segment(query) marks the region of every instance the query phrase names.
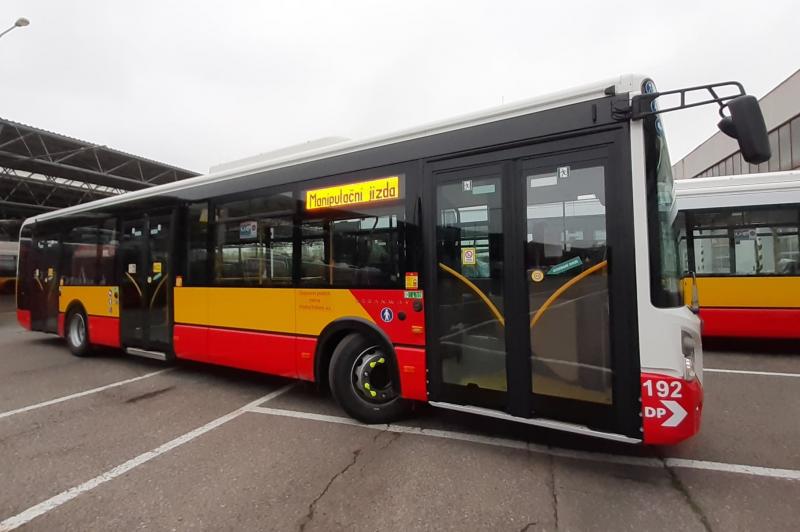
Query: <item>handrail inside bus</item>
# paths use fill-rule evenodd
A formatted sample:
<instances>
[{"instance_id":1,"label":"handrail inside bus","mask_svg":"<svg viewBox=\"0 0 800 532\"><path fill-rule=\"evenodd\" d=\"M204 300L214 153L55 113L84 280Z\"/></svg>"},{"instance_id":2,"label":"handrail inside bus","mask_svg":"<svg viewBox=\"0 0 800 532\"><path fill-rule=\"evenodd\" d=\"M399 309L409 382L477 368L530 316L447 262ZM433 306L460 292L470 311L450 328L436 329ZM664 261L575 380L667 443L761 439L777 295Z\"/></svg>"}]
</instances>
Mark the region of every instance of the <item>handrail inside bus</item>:
<instances>
[{"instance_id":1,"label":"handrail inside bus","mask_svg":"<svg viewBox=\"0 0 800 532\"><path fill-rule=\"evenodd\" d=\"M141 289L136 281L131 275L129 272L125 272L125 274L130 280L133 284L141 299L143 296L143 294Z\"/></svg>"},{"instance_id":2,"label":"handrail inside bus","mask_svg":"<svg viewBox=\"0 0 800 532\"><path fill-rule=\"evenodd\" d=\"M152 310L156 296L158 292L164 284L169 275L167 274L168 275L164 275L154 291L153 292L149 306L149 309Z\"/></svg>"},{"instance_id":3,"label":"handrail inside bus","mask_svg":"<svg viewBox=\"0 0 800 532\"><path fill-rule=\"evenodd\" d=\"M505 321L502 314L488 297L473 283L466 277L441 262L438 265L440 269L450 274L464 284L474 292L486 305L503 327L505 326Z\"/></svg>"},{"instance_id":4,"label":"handrail inside bus","mask_svg":"<svg viewBox=\"0 0 800 532\"><path fill-rule=\"evenodd\" d=\"M593 273L605 268L608 266L608 261L604 260L582 272L565 283L554 292L538 309L531 320L530 327L532 329L549 307L568 289Z\"/></svg>"}]
</instances>

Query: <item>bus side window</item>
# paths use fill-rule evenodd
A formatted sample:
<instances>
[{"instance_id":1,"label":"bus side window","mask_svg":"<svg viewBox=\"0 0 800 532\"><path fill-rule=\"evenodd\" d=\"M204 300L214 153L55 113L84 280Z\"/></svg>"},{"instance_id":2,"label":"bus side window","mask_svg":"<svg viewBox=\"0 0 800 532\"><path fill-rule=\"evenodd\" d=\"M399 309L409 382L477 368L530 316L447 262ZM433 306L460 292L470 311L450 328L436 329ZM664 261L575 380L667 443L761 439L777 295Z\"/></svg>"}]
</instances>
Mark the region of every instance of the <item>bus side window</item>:
<instances>
[{"instance_id":1,"label":"bus side window","mask_svg":"<svg viewBox=\"0 0 800 532\"><path fill-rule=\"evenodd\" d=\"M65 235L62 248L64 269L62 274L65 284L78 286L83 285L94 285L98 283L99 263L98 259L99 243L97 226L78 226L70 229Z\"/></svg>"},{"instance_id":2,"label":"bus side window","mask_svg":"<svg viewBox=\"0 0 800 532\"><path fill-rule=\"evenodd\" d=\"M229 286L291 286L293 268L292 237L295 206L291 192L260 196L219 204L216 211L214 262L214 284Z\"/></svg>"},{"instance_id":3,"label":"bus side window","mask_svg":"<svg viewBox=\"0 0 800 532\"><path fill-rule=\"evenodd\" d=\"M208 281L208 220L209 207L207 202L201 202L190 205L187 213L188 243L187 267L186 269L187 277L186 286L204 286Z\"/></svg>"},{"instance_id":4,"label":"bus side window","mask_svg":"<svg viewBox=\"0 0 800 532\"><path fill-rule=\"evenodd\" d=\"M402 242L401 231L402 207L365 208L360 212L345 213L337 212L334 219L313 221L303 224L301 234L301 282L306 285L352 287L394 287L399 284Z\"/></svg>"},{"instance_id":5,"label":"bus side window","mask_svg":"<svg viewBox=\"0 0 800 532\"><path fill-rule=\"evenodd\" d=\"M100 285L111 285L115 284L115 261L118 244L118 237L116 229L117 223L117 218L104 220L99 230L99 240L100 252L98 272L99 279L98 280Z\"/></svg>"}]
</instances>

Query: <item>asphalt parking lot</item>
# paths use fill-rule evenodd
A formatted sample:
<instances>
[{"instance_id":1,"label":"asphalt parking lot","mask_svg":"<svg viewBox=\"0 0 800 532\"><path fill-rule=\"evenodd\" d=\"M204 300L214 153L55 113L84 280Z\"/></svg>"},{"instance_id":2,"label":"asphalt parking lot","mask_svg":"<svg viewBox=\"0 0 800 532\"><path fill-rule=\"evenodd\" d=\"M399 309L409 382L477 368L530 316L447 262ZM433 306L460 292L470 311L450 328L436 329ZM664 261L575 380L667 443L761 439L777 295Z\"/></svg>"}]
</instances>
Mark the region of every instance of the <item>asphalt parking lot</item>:
<instances>
[{"instance_id":1,"label":"asphalt parking lot","mask_svg":"<svg viewBox=\"0 0 800 532\"><path fill-rule=\"evenodd\" d=\"M702 432L698 437L674 448L647 449L603 442L426 408L414 418L393 426L366 427L346 418L331 399L310 386L245 372L187 364L172 367L108 352L89 359L73 358L58 338L24 331L16 325L12 302L5 298L0 305L0 530L186 529L295 530L611 530L674 529L697 530L800 530L800 354L706 352L706 401Z\"/></svg>"}]
</instances>

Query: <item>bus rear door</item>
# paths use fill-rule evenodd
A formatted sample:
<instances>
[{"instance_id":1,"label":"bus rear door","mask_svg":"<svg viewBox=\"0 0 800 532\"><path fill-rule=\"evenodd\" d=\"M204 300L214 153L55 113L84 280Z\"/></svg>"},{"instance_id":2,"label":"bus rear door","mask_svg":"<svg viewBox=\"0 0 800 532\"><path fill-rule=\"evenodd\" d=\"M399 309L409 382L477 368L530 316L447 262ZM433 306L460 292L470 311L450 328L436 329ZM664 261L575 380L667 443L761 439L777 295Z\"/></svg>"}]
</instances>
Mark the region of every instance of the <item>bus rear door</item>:
<instances>
[{"instance_id":1,"label":"bus rear door","mask_svg":"<svg viewBox=\"0 0 800 532\"><path fill-rule=\"evenodd\" d=\"M35 330L53 333L57 332L58 322L59 285L60 265L60 233L51 231L43 231L34 229L33 245L31 250L30 265L27 272L28 302L31 315L31 329Z\"/></svg>"},{"instance_id":2,"label":"bus rear door","mask_svg":"<svg viewBox=\"0 0 800 532\"><path fill-rule=\"evenodd\" d=\"M173 224L173 213L163 212L132 218L123 218L118 266L120 283L120 311L121 343L129 353L156 358L165 358L170 349L171 341L172 260Z\"/></svg>"}]
</instances>

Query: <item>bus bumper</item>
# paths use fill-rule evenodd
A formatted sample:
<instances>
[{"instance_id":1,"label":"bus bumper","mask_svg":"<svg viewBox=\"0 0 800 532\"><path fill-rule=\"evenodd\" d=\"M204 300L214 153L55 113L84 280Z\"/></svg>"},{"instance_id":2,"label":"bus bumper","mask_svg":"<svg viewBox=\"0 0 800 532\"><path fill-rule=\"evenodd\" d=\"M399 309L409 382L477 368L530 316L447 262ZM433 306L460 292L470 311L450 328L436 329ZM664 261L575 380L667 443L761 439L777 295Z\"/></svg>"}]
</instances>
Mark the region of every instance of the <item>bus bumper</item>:
<instances>
[{"instance_id":1,"label":"bus bumper","mask_svg":"<svg viewBox=\"0 0 800 532\"><path fill-rule=\"evenodd\" d=\"M703 401L703 388L699 379L688 380L655 373L641 373L641 383L643 442L650 445L673 445L691 437L699 431L701 420Z\"/></svg>"},{"instance_id":2,"label":"bus bumper","mask_svg":"<svg viewBox=\"0 0 800 532\"><path fill-rule=\"evenodd\" d=\"M31 330L31 313L29 310L25 310L17 309L17 320L20 325L27 330Z\"/></svg>"}]
</instances>

